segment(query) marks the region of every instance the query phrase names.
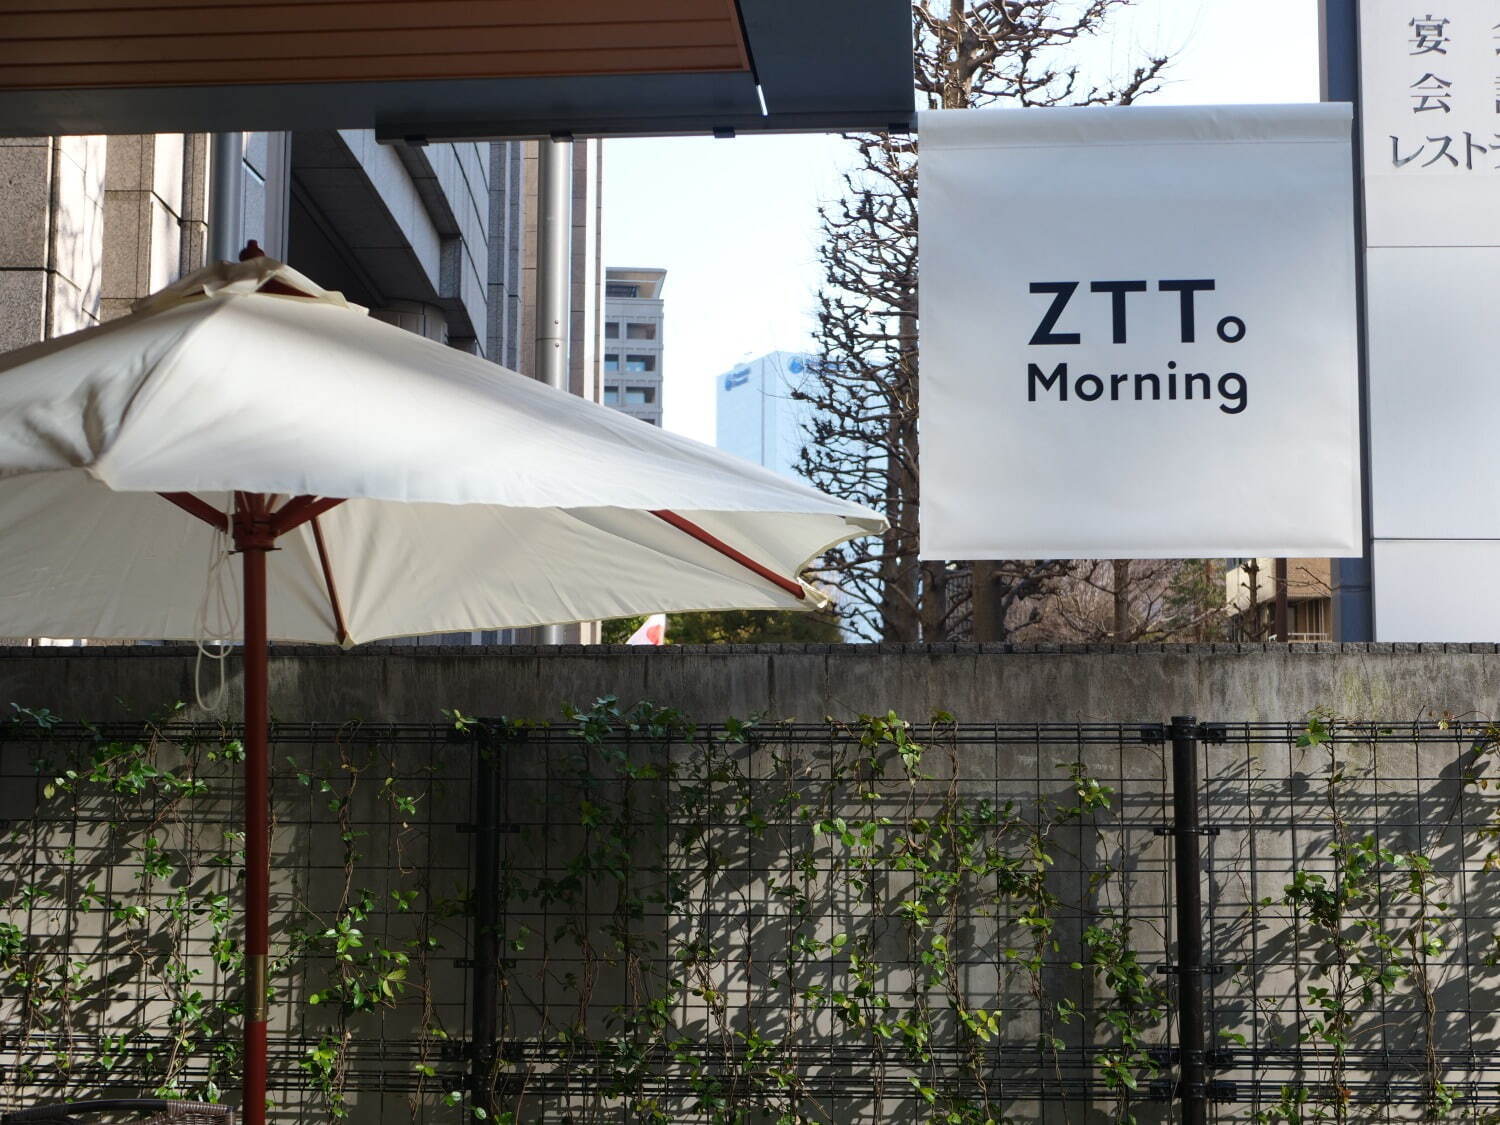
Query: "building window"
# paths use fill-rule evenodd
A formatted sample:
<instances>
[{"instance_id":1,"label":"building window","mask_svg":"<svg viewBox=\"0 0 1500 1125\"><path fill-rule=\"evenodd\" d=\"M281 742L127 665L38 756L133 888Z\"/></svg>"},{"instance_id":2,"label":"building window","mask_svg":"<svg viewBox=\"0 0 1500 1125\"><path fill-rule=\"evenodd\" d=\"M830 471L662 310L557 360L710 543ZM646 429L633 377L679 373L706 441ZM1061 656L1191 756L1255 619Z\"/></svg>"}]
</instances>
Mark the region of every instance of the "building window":
<instances>
[{"instance_id":1,"label":"building window","mask_svg":"<svg viewBox=\"0 0 1500 1125\"><path fill-rule=\"evenodd\" d=\"M626 405L652 405L655 401L655 387L647 387L629 386L625 388L624 401Z\"/></svg>"},{"instance_id":2,"label":"building window","mask_svg":"<svg viewBox=\"0 0 1500 1125\"><path fill-rule=\"evenodd\" d=\"M613 372L619 370L619 354L608 353L604 355L604 370Z\"/></svg>"},{"instance_id":3,"label":"building window","mask_svg":"<svg viewBox=\"0 0 1500 1125\"><path fill-rule=\"evenodd\" d=\"M603 393L603 403L606 405L615 406L619 405L619 388L615 386L605 386Z\"/></svg>"},{"instance_id":4,"label":"building window","mask_svg":"<svg viewBox=\"0 0 1500 1125\"><path fill-rule=\"evenodd\" d=\"M1313 598L1305 600L1292 602L1289 607L1290 615L1288 640L1299 641L1323 641L1331 638L1331 624L1330 620L1331 598Z\"/></svg>"},{"instance_id":5,"label":"building window","mask_svg":"<svg viewBox=\"0 0 1500 1125\"><path fill-rule=\"evenodd\" d=\"M656 371L656 357L649 355L626 355L625 360L625 370L631 372L647 373Z\"/></svg>"},{"instance_id":6,"label":"building window","mask_svg":"<svg viewBox=\"0 0 1500 1125\"><path fill-rule=\"evenodd\" d=\"M628 339L653 340L657 339L657 326L653 323L627 323L626 328L626 334Z\"/></svg>"},{"instance_id":7,"label":"building window","mask_svg":"<svg viewBox=\"0 0 1500 1125\"><path fill-rule=\"evenodd\" d=\"M607 298L634 298L638 297L639 286L635 284L610 282L605 286Z\"/></svg>"},{"instance_id":8,"label":"building window","mask_svg":"<svg viewBox=\"0 0 1500 1125\"><path fill-rule=\"evenodd\" d=\"M606 339L618 339L620 334L619 330L620 326L618 322L609 321L604 325L604 335Z\"/></svg>"}]
</instances>

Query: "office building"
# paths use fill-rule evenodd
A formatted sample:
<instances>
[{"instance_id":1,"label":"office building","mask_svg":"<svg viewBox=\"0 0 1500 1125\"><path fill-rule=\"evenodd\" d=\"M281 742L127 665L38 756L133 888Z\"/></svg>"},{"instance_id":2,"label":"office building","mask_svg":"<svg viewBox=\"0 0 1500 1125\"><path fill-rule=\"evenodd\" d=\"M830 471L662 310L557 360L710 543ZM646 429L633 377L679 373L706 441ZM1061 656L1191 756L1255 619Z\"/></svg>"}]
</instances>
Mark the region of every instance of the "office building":
<instances>
[{"instance_id":1,"label":"office building","mask_svg":"<svg viewBox=\"0 0 1500 1125\"><path fill-rule=\"evenodd\" d=\"M792 392L803 385L817 365L815 356L779 350L738 364L717 378L716 401L717 408L716 447L786 476L801 479L798 464L801 450L806 443L810 405L793 399Z\"/></svg>"},{"instance_id":2,"label":"office building","mask_svg":"<svg viewBox=\"0 0 1500 1125\"><path fill-rule=\"evenodd\" d=\"M662 425L662 394L664 333L662 292L666 275L665 269L608 267L605 279L605 312L603 328L603 403L656 426Z\"/></svg>"}]
</instances>

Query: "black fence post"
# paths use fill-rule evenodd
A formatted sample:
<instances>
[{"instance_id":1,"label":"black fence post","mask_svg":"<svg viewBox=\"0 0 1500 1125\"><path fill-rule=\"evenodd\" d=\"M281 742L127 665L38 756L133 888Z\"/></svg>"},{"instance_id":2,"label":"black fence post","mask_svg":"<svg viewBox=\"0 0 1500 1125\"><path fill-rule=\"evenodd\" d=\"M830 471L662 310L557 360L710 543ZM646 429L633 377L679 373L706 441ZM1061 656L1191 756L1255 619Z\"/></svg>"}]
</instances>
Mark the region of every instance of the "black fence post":
<instances>
[{"instance_id":1,"label":"black fence post","mask_svg":"<svg viewBox=\"0 0 1500 1125\"><path fill-rule=\"evenodd\" d=\"M1197 723L1194 717L1178 716L1171 719L1174 862L1177 930L1176 973L1178 988L1181 1122L1185 1125L1206 1125L1208 1096L1205 1061L1203 929L1197 747Z\"/></svg>"},{"instance_id":2,"label":"black fence post","mask_svg":"<svg viewBox=\"0 0 1500 1125\"><path fill-rule=\"evenodd\" d=\"M496 1120L493 1085L498 1030L499 894L500 781L496 754L487 730L480 729L476 748L474 844L471 893L472 920L470 1086L471 1109L484 1111L486 1120Z\"/></svg>"}]
</instances>

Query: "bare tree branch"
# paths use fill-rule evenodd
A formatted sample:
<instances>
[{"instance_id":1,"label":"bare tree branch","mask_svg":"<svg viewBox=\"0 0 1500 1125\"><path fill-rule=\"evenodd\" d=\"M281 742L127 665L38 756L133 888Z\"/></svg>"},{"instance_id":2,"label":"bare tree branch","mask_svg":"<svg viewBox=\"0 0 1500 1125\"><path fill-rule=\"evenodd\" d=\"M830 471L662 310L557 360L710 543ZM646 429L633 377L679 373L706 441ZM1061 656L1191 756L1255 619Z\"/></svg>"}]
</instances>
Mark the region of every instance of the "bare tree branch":
<instances>
[{"instance_id":1,"label":"bare tree branch","mask_svg":"<svg viewBox=\"0 0 1500 1125\"><path fill-rule=\"evenodd\" d=\"M818 345L824 361L793 397L810 404L812 417L799 465L803 475L825 490L884 512L892 527L882 539L854 542L830 552L815 570L821 581L838 591L845 623L862 636L892 640L934 640L974 634L976 605L987 635L1011 635L1037 627L1075 566L1064 559L982 564L926 562L917 559L920 496L918 479L917 216L916 142L905 136L865 135L851 137L858 163L844 178L844 196L821 209L823 241L818 254L825 280L818 298ZM961 109L989 105L1126 104L1155 89L1167 61L1155 57L1100 85L1082 84L1069 48L1100 31L1125 0L913 0L915 87L932 108ZM1142 611L1142 622L1161 615Z\"/></svg>"}]
</instances>

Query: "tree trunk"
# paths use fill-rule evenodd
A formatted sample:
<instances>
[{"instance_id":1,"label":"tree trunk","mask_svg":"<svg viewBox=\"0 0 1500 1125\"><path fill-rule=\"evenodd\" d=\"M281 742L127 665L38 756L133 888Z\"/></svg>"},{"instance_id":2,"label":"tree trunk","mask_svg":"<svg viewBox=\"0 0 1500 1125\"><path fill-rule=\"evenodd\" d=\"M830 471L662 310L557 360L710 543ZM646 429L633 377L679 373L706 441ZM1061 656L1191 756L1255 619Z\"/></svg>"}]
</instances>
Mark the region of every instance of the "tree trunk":
<instances>
[{"instance_id":1,"label":"tree trunk","mask_svg":"<svg viewBox=\"0 0 1500 1125\"><path fill-rule=\"evenodd\" d=\"M1249 628L1245 628L1246 639L1257 641L1264 639L1265 630L1260 610L1261 604L1259 586L1259 577L1260 571L1258 558L1251 558L1245 567L1248 589L1248 610L1242 616L1242 621Z\"/></svg>"},{"instance_id":2,"label":"tree trunk","mask_svg":"<svg viewBox=\"0 0 1500 1125\"><path fill-rule=\"evenodd\" d=\"M947 640L946 632L948 612L948 575L946 564L940 561L928 561L921 564L922 580L921 621L922 641L928 643Z\"/></svg>"},{"instance_id":3,"label":"tree trunk","mask_svg":"<svg viewBox=\"0 0 1500 1125\"><path fill-rule=\"evenodd\" d=\"M837 495L852 492L883 511L892 527L877 547L832 550L819 571L825 579L844 587L848 616L889 641L940 640L953 633L963 606L952 602L949 564L919 561L916 409L919 389L915 138L865 135L854 138L864 163L846 178L847 192L840 202L821 211L825 238L820 253L826 283L820 291L818 345L829 368L820 386L802 398L816 407L815 438L803 450L804 470L815 484ZM1111 10L1132 0L1094 0L1078 8L1001 0L914 0L914 77L924 106L957 111L993 103L1023 105L1128 103L1152 88L1166 59L1152 58L1118 82L1100 86L1075 84L1076 71L1049 63L1055 49L1101 30ZM1048 596L1050 581L1065 572L1055 560L1029 563L1011 561L970 563L974 580L972 637L997 641L1031 621L1017 610L1023 602ZM1135 604L1145 604L1144 579L1137 570Z\"/></svg>"},{"instance_id":4,"label":"tree trunk","mask_svg":"<svg viewBox=\"0 0 1500 1125\"><path fill-rule=\"evenodd\" d=\"M1116 643L1126 643L1133 639L1130 604L1130 577L1131 561L1127 559L1115 559L1113 563L1113 636Z\"/></svg>"},{"instance_id":5,"label":"tree trunk","mask_svg":"<svg viewBox=\"0 0 1500 1125\"><path fill-rule=\"evenodd\" d=\"M1274 562L1274 586L1273 623L1274 639L1279 642L1287 642L1289 633L1288 568L1288 559L1278 557Z\"/></svg>"},{"instance_id":6,"label":"tree trunk","mask_svg":"<svg viewBox=\"0 0 1500 1125\"><path fill-rule=\"evenodd\" d=\"M1203 560L1203 587L1206 598L1222 606L1223 600L1223 582L1216 591L1214 580L1214 566L1212 560L1207 559ZM1196 607L1202 614L1198 628L1198 641L1206 641L1210 639L1210 618L1206 612L1201 612L1207 607Z\"/></svg>"},{"instance_id":7,"label":"tree trunk","mask_svg":"<svg viewBox=\"0 0 1500 1125\"><path fill-rule=\"evenodd\" d=\"M972 640L980 643L999 641L1001 629L996 614L994 583L994 562L987 560L976 560L971 563L971 630Z\"/></svg>"},{"instance_id":8,"label":"tree trunk","mask_svg":"<svg viewBox=\"0 0 1500 1125\"><path fill-rule=\"evenodd\" d=\"M926 603L943 584L934 585L918 561L919 527L919 480L913 467L919 464L918 438L915 419L907 417L898 395L890 403L892 440L889 446L891 462L888 472L892 485L895 511L893 533L886 541L895 545L893 562L897 592L884 640L913 641L936 639L926 635L930 613ZM906 377L904 383L914 388L917 375L917 320L914 312L903 310L898 319L898 362Z\"/></svg>"}]
</instances>

